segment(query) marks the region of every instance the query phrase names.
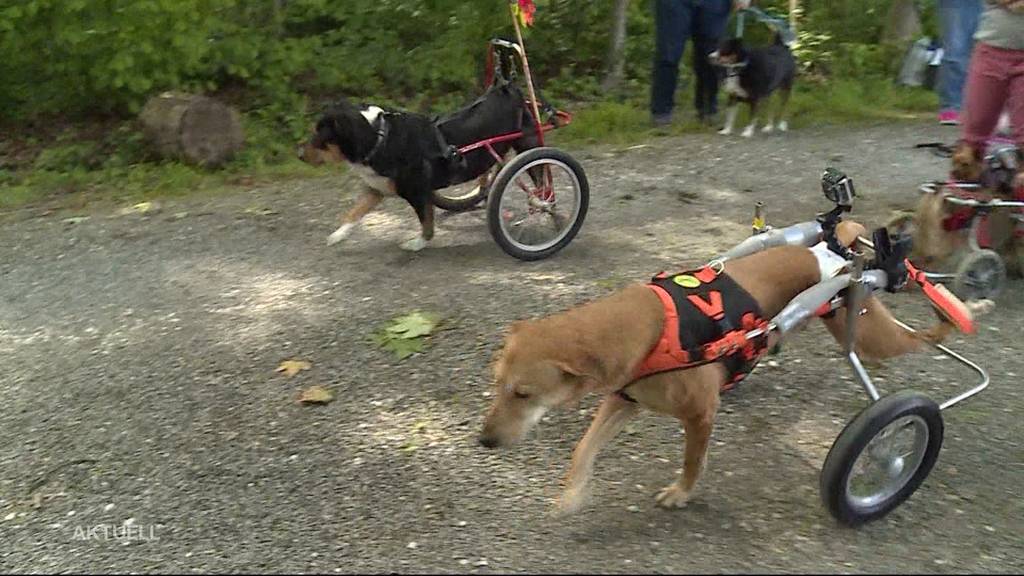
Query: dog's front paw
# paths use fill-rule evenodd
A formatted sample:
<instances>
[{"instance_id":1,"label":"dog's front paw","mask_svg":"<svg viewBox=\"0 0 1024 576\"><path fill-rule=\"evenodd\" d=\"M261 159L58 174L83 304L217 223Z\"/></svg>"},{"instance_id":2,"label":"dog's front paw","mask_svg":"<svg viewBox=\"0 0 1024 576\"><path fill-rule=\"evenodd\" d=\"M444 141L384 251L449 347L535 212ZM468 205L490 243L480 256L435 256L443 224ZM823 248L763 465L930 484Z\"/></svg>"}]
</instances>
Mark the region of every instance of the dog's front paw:
<instances>
[{"instance_id":1,"label":"dog's front paw","mask_svg":"<svg viewBox=\"0 0 1024 576\"><path fill-rule=\"evenodd\" d=\"M565 490L557 500L552 514L557 517L565 517L576 513L585 505L589 491L584 487L579 488L569 488Z\"/></svg>"},{"instance_id":2,"label":"dog's front paw","mask_svg":"<svg viewBox=\"0 0 1024 576\"><path fill-rule=\"evenodd\" d=\"M686 506L690 498L690 493L685 490L677 483L673 483L660 491L656 497L658 505L665 508L681 508Z\"/></svg>"},{"instance_id":3,"label":"dog's front paw","mask_svg":"<svg viewBox=\"0 0 1024 576\"><path fill-rule=\"evenodd\" d=\"M751 124L746 127L742 133L742 137L746 138L750 138L754 135L755 129L755 125Z\"/></svg>"},{"instance_id":4,"label":"dog's front paw","mask_svg":"<svg viewBox=\"0 0 1024 576\"><path fill-rule=\"evenodd\" d=\"M780 132L784 132L788 131L788 122L783 120L778 123L778 129Z\"/></svg>"},{"instance_id":5,"label":"dog's front paw","mask_svg":"<svg viewBox=\"0 0 1024 576\"><path fill-rule=\"evenodd\" d=\"M417 252L421 250L426 247L427 241L421 236L417 236L401 244L400 248L408 251Z\"/></svg>"},{"instance_id":6,"label":"dog's front paw","mask_svg":"<svg viewBox=\"0 0 1024 576\"><path fill-rule=\"evenodd\" d=\"M339 243L350 235L353 227L353 224L343 224L328 237L327 244L330 246Z\"/></svg>"},{"instance_id":7,"label":"dog's front paw","mask_svg":"<svg viewBox=\"0 0 1024 576\"><path fill-rule=\"evenodd\" d=\"M762 129L763 134L764 133L769 133L773 132L775 127L770 123L767 123Z\"/></svg>"},{"instance_id":8,"label":"dog's front paw","mask_svg":"<svg viewBox=\"0 0 1024 576\"><path fill-rule=\"evenodd\" d=\"M969 301L965 303L972 316L975 317L981 316L990 313L995 307L995 302L989 299L983 299L979 300Z\"/></svg>"},{"instance_id":9,"label":"dog's front paw","mask_svg":"<svg viewBox=\"0 0 1024 576\"><path fill-rule=\"evenodd\" d=\"M732 134L733 130L731 127L723 127L722 129L718 131L718 134L727 136Z\"/></svg>"}]
</instances>

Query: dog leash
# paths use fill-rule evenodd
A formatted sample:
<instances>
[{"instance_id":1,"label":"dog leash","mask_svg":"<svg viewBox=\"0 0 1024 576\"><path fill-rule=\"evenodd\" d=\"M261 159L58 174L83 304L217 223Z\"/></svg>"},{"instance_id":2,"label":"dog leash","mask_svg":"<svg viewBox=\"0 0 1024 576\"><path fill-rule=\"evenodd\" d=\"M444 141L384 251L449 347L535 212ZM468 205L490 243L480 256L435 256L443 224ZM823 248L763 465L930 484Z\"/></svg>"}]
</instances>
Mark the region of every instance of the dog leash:
<instances>
[{"instance_id":1,"label":"dog leash","mask_svg":"<svg viewBox=\"0 0 1024 576\"><path fill-rule=\"evenodd\" d=\"M788 46L792 45L796 38L786 19L772 15L756 7L751 6L737 11L736 24L736 38L742 38L744 33L746 14L750 14L760 22L765 23L771 29L780 35L784 44Z\"/></svg>"}]
</instances>

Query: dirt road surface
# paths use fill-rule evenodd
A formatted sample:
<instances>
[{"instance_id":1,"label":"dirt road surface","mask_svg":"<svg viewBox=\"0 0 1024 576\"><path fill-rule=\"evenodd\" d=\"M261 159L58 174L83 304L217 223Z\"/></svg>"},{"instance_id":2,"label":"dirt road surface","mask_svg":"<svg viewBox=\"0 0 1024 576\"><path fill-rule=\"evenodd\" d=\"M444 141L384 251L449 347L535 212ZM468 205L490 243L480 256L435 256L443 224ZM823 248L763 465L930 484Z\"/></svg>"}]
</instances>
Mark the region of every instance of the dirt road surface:
<instances>
[{"instance_id":1,"label":"dirt road surface","mask_svg":"<svg viewBox=\"0 0 1024 576\"><path fill-rule=\"evenodd\" d=\"M22 213L0 224L0 569L6 571L357 572L814 572L1020 572L1024 567L1024 360L1020 354L1021 284L1011 285L976 336L951 342L992 371L990 391L945 415L946 437L938 464L919 492L888 518L857 530L841 528L829 517L818 496L819 469L835 436L866 402L823 327L815 325L794 337L723 402L705 476L690 507L672 512L655 508L654 495L681 467L681 433L673 420L644 414L599 458L592 502L580 514L563 520L549 515L573 446L586 428L595 399L545 419L538 433L513 450L490 453L475 442L489 393L488 366L510 322L556 312L657 272L699 263L747 236L754 201L765 200L770 224L787 225L827 209L817 180L825 166L838 166L853 177L861 196L854 215L871 226L914 202L917 183L943 175L947 162L912 146L955 136L929 123L809 130L747 140L706 135L661 139L641 148L571 150L587 168L593 192L590 213L578 240L551 260L524 264L505 255L489 237L482 211L443 219L435 245L416 255L398 250L414 221L407 206L392 200L346 243L329 248L324 241L355 192L350 181L326 178L264 187L234 195L165 202L156 213L123 215L106 208L67 215ZM967 384L968 372L923 353L875 371L884 392L913 388L942 399ZM368 340L391 317L417 309L441 313L447 328L431 337L424 353L400 362ZM885 299L902 318L924 322L933 317L921 300L902 293ZM325 406L298 406L296 394L315 383L332 389L337 400ZM274 370L291 357L309 361L312 368L288 379Z\"/></svg>"}]
</instances>

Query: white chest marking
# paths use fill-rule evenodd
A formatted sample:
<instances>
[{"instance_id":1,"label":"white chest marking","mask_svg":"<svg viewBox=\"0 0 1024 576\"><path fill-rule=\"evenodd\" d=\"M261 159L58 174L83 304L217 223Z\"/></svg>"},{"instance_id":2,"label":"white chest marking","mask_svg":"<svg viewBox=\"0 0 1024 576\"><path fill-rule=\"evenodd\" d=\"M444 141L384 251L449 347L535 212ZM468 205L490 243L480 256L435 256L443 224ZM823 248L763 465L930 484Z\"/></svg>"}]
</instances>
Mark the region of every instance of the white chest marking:
<instances>
[{"instance_id":1,"label":"white chest marking","mask_svg":"<svg viewBox=\"0 0 1024 576\"><path fill-rule=\"evenodd\" d=\"M382 109L376 106L371 106L360 112L363 116L372 127L375 123L378 117L383 113Z\"/></svg>"},{"instance_id":2,"label":"white chest marking","mask_svg":"<svg viewBox=\"0 0 1024 576\"><path fill-rule=\"evenodd\" d=\"M360 164L349 164L349 168L368 186L379 193L389 195L394 193L391 179L385 177L378 174L370 167Z\"/></svg>"},{"instance_id":3,"label":"white chest marking","mask_svg":"<svg viewBox=\"0 0 1024 576\"><path fill-rule=\"evenodd\" d=\"M745 98L749 96L740 84L739 75L727 76L724 86L725 91L730 94L733 94L741 98Z\"/></svg>"},{"instance_id":4,"label":"white chest marking","mask_svg":"<svg viewBox=\"0 0 1024 576\"><path fill-rule=\"evenodd\" d=\"M844 259L830 250L823 241L811 248L811 250L818 262L820 273L820 280L824 281L835 276L846 267L850 264Z\"/></svg>"}]
</instances>

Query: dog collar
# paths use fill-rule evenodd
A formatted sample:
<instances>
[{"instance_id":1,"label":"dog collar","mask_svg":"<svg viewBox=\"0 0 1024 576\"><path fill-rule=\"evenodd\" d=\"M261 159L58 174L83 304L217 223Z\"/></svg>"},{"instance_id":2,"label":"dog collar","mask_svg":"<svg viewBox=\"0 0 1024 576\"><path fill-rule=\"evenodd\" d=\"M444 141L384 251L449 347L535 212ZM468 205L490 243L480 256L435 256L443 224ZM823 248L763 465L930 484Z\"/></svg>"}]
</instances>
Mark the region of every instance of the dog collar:
<instances>
[{"instance_id":1,"label":"dog collar","mask_svg":"<svg viewBox=\"0 0 1024 576\"><path fill-rule=\"evenodd\" d=\"M374 146L364 159L363 164L368 164L383 147L389 133L389 124L386 119L387 113L382 111L375 120L377 135L378 136L376 144Z\"/></svg>"}]
</instances>

